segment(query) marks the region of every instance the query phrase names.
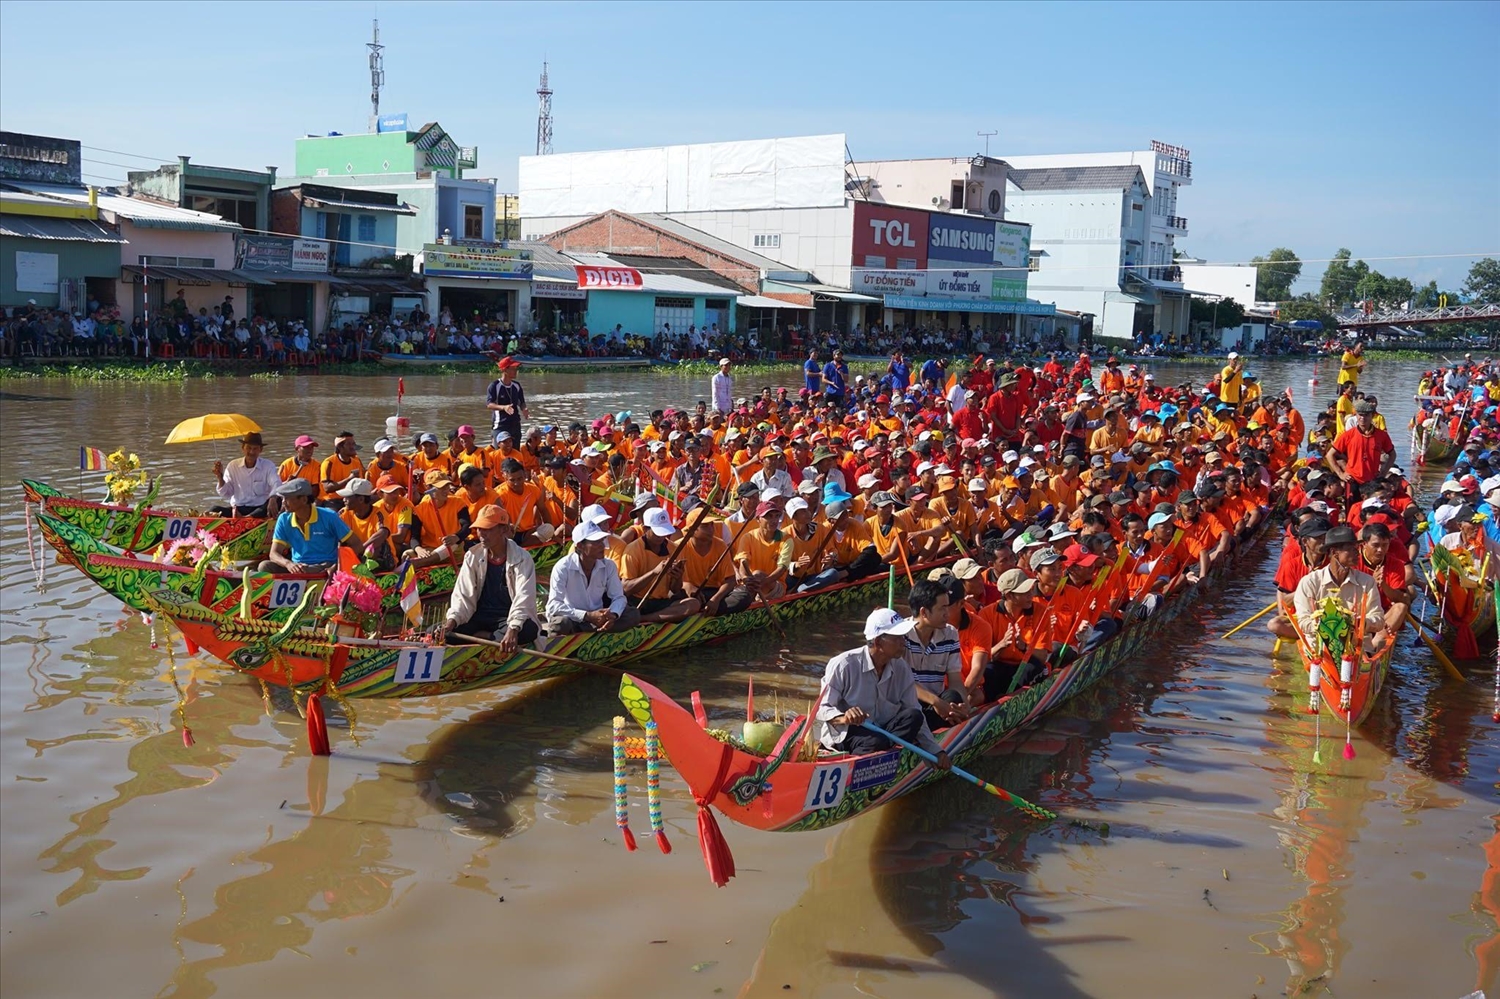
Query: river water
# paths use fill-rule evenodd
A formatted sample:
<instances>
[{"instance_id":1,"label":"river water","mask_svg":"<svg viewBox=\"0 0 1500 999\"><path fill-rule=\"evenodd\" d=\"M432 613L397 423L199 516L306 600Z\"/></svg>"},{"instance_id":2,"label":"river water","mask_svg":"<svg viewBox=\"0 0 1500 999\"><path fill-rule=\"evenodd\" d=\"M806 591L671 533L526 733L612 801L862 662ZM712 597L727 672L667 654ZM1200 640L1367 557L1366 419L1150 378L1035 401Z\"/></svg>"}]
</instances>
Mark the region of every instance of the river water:
<instances>
[{"instance_id":1,"label":"river water","mask_svg":"<svg viewBox=\"0 0 1500 999\"><path fill-rule=\"evenodd\" d=\"M1500 841L1496 823L1497 727L1490 721L1491 667L1475 663L1462 687L1403 639L1384 701L1347 760L1325 719L1317 765L1304 685L1274 661L1258 624L1225 642L1216 637L1272 599L1274 552L1264 552L1156 638L1151 651L976 768L986 778L1053 809L1109 821L1112 836L1032 823L968 785L950 781L833 829L803 834L760 833L723 821L740 873L724 890L712 888L698 855L691 797L670 767L663 767L664 811L674 853L624 851L613 823L609 721L619 710L611 680L594 674L519 692L480 691L439 700L358 702L353 733L334 717L332 758L310 758L303 725L283 697L268 715L256 686L175 649L195 746L183 747L167 655L139 619L42 550L45 589L38 591L15 481L25 475L75 489L77 446L134 449L165 482L162 505L206 506L215 444L161 445L179 419L209 411L240 411L261 422L277 461L303 431L326 442L347 426L368 444L393 410L395 379L321 377L150 384L9 383L3 393L0 538L0 991L7 996L524 996L1240 997L1257 996L1459 997L1497 983ZM806 705L826 657L857 642L858 610L796 625L790 641L803 665L776 673L777 637L755 636L642 665L641 672L682 697L698 688L720 723L734 719L753 673L759 704ZM689 404L707 394L707 384L620 373L526 377L534 417L567 422L610 409ZM482 376L407 376L403 410L417 430L484 422ZM1376 361L1365 382L1381 396L1403 458L1417 363ZM1312 362L1259 365L1268 392L1290 385L1306 413ZM632 827L646 830L643 773L632 765ZM1205 366L1162 365L1157 378L1206 378ZM1332 372L1325 360L1317 401L1329 398Z\"/></svg>"}]
</instances>

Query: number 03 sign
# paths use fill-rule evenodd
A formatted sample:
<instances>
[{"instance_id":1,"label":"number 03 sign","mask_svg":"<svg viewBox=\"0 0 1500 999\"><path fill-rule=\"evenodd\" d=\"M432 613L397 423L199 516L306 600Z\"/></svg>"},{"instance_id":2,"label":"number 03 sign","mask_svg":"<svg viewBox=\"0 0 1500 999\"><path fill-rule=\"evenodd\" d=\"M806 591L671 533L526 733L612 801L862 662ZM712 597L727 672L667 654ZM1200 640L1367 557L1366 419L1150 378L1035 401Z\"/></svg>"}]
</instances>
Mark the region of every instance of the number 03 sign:
<instances>
[{"instance_id":1,"label":"number 03 sign","mask_svg":"<svg viewBox=\"0 0 1500 999\"><path fill-rule=\"evenodd\" d=\"M836 807L841 801L846 792L850 775L853 765L852 761L817 767L809 784L808 791L803 807L807 810L818 810Z\"/></svg>"}]
</instances>

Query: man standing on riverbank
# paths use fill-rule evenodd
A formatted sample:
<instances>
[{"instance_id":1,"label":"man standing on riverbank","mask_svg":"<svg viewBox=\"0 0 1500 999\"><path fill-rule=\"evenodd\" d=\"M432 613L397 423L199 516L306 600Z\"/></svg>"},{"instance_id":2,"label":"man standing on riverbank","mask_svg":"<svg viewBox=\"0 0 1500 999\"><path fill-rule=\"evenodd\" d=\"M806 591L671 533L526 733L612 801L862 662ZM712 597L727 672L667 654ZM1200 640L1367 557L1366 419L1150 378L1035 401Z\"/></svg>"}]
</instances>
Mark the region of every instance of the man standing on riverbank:
<instances>
[{"instance_id":1,"label":"man standing on riverbank","mask_svg":"<svg viewBox=\"0 0 1500 999\"><path fill-rule=\"evenodd\" d=\"M523 387L516 380L516 374L522 362L508 356L496 362L501 376L491 383L487 392L487 407L493 414L493 440L503 431L509 431L512 441L520 441L522 434L522 418L530 418Z\"/></svg>"},{"instance_id":2,"label":"man standing on riverbank","mask_svg":"<svg viewBox=\"0 0 1500 999\"><path fill-rule=\"evenodd\" d=\"M711 396L715 410L726 417L733 409L733 381L730 373L732 364L731 359L723 356L719 361L719 371L711 378Z\"/></svg>"}]
</instances>

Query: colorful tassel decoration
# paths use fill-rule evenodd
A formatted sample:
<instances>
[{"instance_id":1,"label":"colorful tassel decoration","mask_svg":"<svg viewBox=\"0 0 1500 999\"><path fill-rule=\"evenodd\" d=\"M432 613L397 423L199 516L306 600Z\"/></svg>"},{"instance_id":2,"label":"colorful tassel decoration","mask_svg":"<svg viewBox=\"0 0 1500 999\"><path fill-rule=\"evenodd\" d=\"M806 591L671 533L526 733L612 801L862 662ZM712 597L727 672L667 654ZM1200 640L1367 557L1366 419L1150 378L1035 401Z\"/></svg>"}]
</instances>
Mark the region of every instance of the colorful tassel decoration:
<instances>
[{"instance_id":1,"label":"colorful tassel decoration","mask_svg":"<svg viewBox=\"0 0 1500 999\"><path fill-rule=\"evenodd\" d=\"M654 719L645 723L646 765L646 775L649 822L655 838L662 853L667 854L671 853L671 846L665 834L661 808L659 757L659 745L658 724Z\"/></svg>"},{"instance_id":2,"label":"colorful tassel decoration","mask_svg":"<svg viewBox=\"0 0 1500 999\"><path fill-rule=\"evenodd\" d=\"M626 773L625 718L617 715L613 721L613 757L615 812L617 825L620 829L627 851L636 851L636 843L629 826Z\"/></svg>"}]
</instances>

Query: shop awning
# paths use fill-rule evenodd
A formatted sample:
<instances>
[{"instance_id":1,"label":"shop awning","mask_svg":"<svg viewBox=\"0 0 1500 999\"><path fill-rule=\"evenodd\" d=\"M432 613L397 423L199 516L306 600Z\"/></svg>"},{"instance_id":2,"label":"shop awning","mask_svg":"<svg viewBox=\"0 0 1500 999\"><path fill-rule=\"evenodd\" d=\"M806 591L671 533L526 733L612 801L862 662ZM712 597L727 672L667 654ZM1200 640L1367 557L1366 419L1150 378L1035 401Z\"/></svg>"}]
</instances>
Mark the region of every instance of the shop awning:
<instances>
[{"instance_id":1,"label":"shop awning","mask_svg":"<svg viewBox=\"0 0 1500 999\"><path fill-rule=\"evenodd\" d=\"M159 266L149 267L141 265L122 265L122 271L144 278L148 276L187 286L205 286L213 284L225 284L237 286L270 285L275 283L262 277L235 270Z\"/></svg>"},{"instance_id":2,"label":"shop awning","mask_svg":"<svg viewBox=\"0 0 1500 999\"><path fill-rule=\"evenodd\" d=\"M866 303L881 303L882 299L878 297L850 291L834 289L823 289L815 287L808 288L814 295L815 299L828 299L845 302Z\"/></svg>"},{"instance_id":3,"label":"shop awning","mask_svg":"<svg viewBox=\"0 0 1500 999\"><path fill-rule=\"evenodd\" d=\"M337 201L304 196L302 203L308 207L366 213L383 212L404 215L417 215L416 209L404 204L384 204L359 201Z\"/></svg>"},{"instance_id":4,"label":"shop awning","mask_svg":"<svg viewBox=\"0 0 1500 999\"><path fill-rule=\"evenodd\" d=\"M1026 300L974 300L939 298L928 296L888 295L883 296L885 308L922 311L986 313L1048 316L1056 314L1055 303L1045 303Z\"/></svg>"},{"instance_id":5,"label":"shop awning","mask_svg":"<svg viewBox=\"0 0 1500 999\"><path fill-rule=\"evenodd\" d=\"M7 214L0 216L0 237L97 243L124 243L123 237L91 220L82 219L54 218L40 216L26 217Z\"/></svg>"},{"instance_id":6,"label":"shop awning","mask_svg":"<svg viewBox=\"0 0 1500 999\"><path fill-rule=\"evenodd\" d=\"M328 275L335 292L350 291L369 293L379 293L383 292L398 293L405 292L414 293L418 291L409 280L397 277Z\"/></svg>"},{"instance_id":7,"label":"shop awning","mask_svg":"<svg viewBox=\"0 0 1500 999\"><path fill-rule=\"evenodd\" d=\"M810 306L796 304L777 299L759 295L744 295L736 297L736 301L739 306L750 308L777 309L811 310Z\"/></svg>"}]
</instances>

